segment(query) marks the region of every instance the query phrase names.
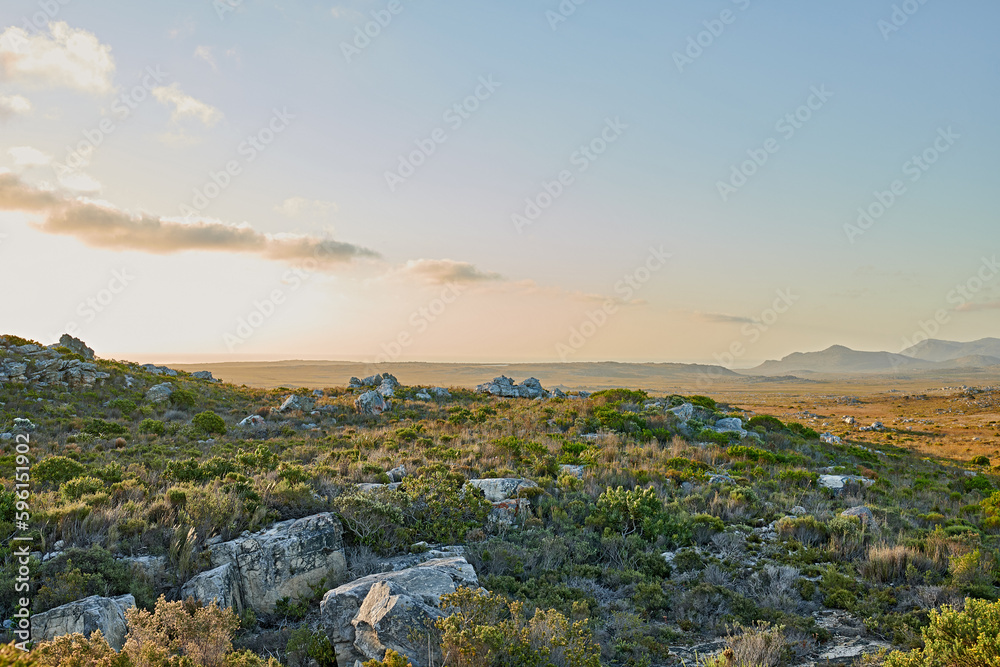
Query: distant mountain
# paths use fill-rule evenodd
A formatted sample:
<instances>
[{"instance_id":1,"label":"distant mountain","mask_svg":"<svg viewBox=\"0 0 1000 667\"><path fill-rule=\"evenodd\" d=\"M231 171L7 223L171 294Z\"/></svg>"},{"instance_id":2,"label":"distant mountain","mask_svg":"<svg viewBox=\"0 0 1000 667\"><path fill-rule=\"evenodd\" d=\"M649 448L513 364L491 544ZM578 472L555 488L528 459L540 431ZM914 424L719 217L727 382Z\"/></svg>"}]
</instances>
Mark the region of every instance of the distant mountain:
<instances>
[{"instance_id":1,"label":"distant mountain","mask_svg":"<svg viewBox=\"0 0 1000 667\"><path fill-rule=\"evenodd\" d=\"M922 370L938 367L936 363L888 352L856 351L841 345L834 345L822 351L805 353L793 353L777 361L767 361L754 368L742 371L747 374L758 375L782 375L802 373L871 373L907 370Z\"/></svg>"},{"instance_id":2,"label":"distant mountain","mask_svg":"<svg viewBox=\"0 0 1000 667\"><path fill-rule=\"evenodd\" d=\"M980 368L1000 365L1000 357L981 355L970 355L938 362L936 365L941 368Z\"/></svg>"},{"instance_id":3,"label":"distant mountain","mask_svg":"<svg viewBox=\"0 0 1000 667\"><path fill-rule=\"evenodd\" d=\"M957 360L962 358L976 356L991 357L1000 359L1000 338L984 338L970 342L960 342L931 339L920 342L902 351L902 355L916 359L935 362Z\"/></svg>"}]
</instances>

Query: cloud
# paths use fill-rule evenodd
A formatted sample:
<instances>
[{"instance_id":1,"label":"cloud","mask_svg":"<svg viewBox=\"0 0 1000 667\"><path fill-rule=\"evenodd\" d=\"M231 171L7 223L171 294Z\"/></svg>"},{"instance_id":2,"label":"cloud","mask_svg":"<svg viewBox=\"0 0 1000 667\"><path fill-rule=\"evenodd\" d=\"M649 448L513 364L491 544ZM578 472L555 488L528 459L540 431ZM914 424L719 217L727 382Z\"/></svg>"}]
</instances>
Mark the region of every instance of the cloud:
<instances>
[{"instance_id":1,"label":"cloud","mask_svg":"<svg viewBox=\"0 0 1000 667\"><path fill-rule=\"evenodd\" d=\"M225 116L221 111L184 93L180 89L179 84L175 82L167 87L158 87L153 89L152 93L159 102L166 105L173 105L174 109L171 116L172 122L178 122L185 117L195 117L207 127L211 127L218 123Z\"/></svg>"},{"instance_id":2,"label":"cloud","mask_svg":"<svg viewBox=\"0 0 1000 667\"><path fill-rule=\"evenodd\" d=\"M33 167L44 166L50 164L52 160L51 156L31 146L16 146L8 149L8 155L10 155L16 167Z\"/></svg>"},{"instance_id":3,"label":"cloud","mask_svg":"<svg viewBox=\"0 0 1000 667\"><path fill-rule=\"evenodd\" d=\"M303 216L324 216L331 212L337 211L338 207L336 203L330 201L318 200L312 200L300 197L292 197L287 199L279 206L275 207L275 211L292 218Z\"/></svg>"},{"instance_id":4,"label":"cloud","mask_svg":"<svg viewBox=\"0 0 1000 667\"><path fill-rule=\"evenodd\" d=\"M46 233L72 236L91 247L122 251L136 251L154 254L169 254L194 250L258 255L267 259L293 262L311 260L316 261L319 269L328 269L337 264L360 258L375 258L379 255L372 250L347 243L310 236L260 233L248 225L235 226L212 220L203 220L191 223L148 215L131 215L105 203L69 198L25 184L13 174L0 174L0 210L18 210L45 214L44 220L32 225Z\"/></svg>"},{"instance_id":5,"label":"cloud","mask_svg":"<svg viewBox=\"0 0 1000 667\"><path fill-rule=\"evenodd\" d=\"M203 60L210 65L214 71L218 71L218 67L211 47L202 45L197 47L194 52L194 57Z\"/></svg>"},{"instance_id":6,"label":"cloud","mask_svg":"<svg viewBox=\"0 0 1000 667\"><path fill-rule=\"evenodd\" d=\"M362 18L364 15L360 12L354 9L337 6L331 8L330 12L331 16L338 19L342 18L349 19L353 19Z\"/></svg>"},{"instance_id":7,"label":"cloud","mask_svg":"<svg viewBox=\"0 0 1000 667\"><path fill-rule=\"evenodd\" d=\"M24 83L35 88L66 87L94 94L105 94L113 91L112 79L115 69L115 65L110 46L101 44L97 37L92 33L71 28L64 22L49 23L49 34L41 32L31 35L22 28L10 27L0 34L0 79Z\"/></svg>"},{"instance_id":8,"label":"cloud","mask_svg":"<svg viewBox=\"0 0 1000 667\"><path fill-rule=\"evenodd\" d=\"M0 95L0 121L8 119L18 115L26 115L31 112L32 106L31 101L20 95L4 96Z\"/></svg>"},{"instance_id":9,"label":"cloud","mask_svg":"<svg viewBox=\"0 0 1000 667\"><path fill-rule=\"evenodd\" d=\"M99 192L103 187L101 183L86 173L76 171L64 174L58 176L59 183L65 188L71 190L81 193L92 193Z\"/></svg>"},{"instance_id":10,"label":"cloud","mask_svg":"<svg viewBox=\"0 0 1000 667\"><path fill-rule=\"evenodd\" d=\"M985 302L967 302L957 306L954 310L958 312L969 312L1000 309L1000 300L995 301Z\"/></svg>"},{"instance_id":11,"label":"cloud","mask_svg":"<svg viewBox=\"0 0 1000 667\"><path fill-rule=\"evenodd\" d=\"M694 313L695 317L702 321L710 323L742 324L753 323L756 321L749 317L739 316L721 313L708 313L696 311Z\"/></svg>"},{"instance_id":12,"label":"cloud","mask_svg":"<svg viewBox=\"0 0 1000 667\"><path fill-rule=\"evenodd\" d=\"M479 271L472 263L449 260L418 259L407 261L404 265L393 271L393 275L410 279L415 279L434 284L445 284L451 282L463 283L476 282L488 282L502 280L502 276L496 273Z\"/></svg>"}]
</instances>

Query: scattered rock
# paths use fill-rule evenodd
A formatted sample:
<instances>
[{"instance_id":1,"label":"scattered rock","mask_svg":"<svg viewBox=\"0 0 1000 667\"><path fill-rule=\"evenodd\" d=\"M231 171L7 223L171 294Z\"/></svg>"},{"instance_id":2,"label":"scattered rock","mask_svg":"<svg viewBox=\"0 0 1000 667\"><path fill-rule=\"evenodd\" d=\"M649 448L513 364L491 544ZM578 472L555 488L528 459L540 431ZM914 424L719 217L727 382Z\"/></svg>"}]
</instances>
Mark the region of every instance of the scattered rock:
<instances>
[{"instance_id":1,"label":"scattered rock","mask_svg":"<svg viewBox=\"0 0 1000 667\"><path fill-rule=\"evenodd\" d=\"M59 340L59 346L67 348L73 353L78 354L86 359L90 360L94 360L94 350L85 344L83 341L68 334L63 334Z\"/></svg>"},{"instance_id":2,"label":"scattered rock","mask_svg":"<svg viewBox=\"0 0 1000 667\"><path fill-rule=\"evenodd\" d=\"M742 427L742 422L741 418L735 417L733 418L726 418L720 419L715 423L714 430L720 433L737 433L740 438L746 437L748 432Z\"/></svg>"},{"instance_id":3,"label":"scattered rock","mask_svg":"<svg viewBox=\"0 0 1000 667\"><path fill-rule=\"evenodd\" d=\"M790 513L795 516L802 516L807 514L807 510L801 506L795 506L791 508Z\"/></svg>"},{"instance_id":4,"label":"scattered rock","mask_svg":"<svg viewBox=\"0 0 1000 667\"><path fill-rule=\"evenodd\" d=\"M168 400L174 391L174 386L170 383L163 383L161 384L155 385L148 390L146 394L146 399L151 402L158 403Z\"/></svg>"},{"instance_id":5,"label":"scattered rock","mask_svg":"<svg viewBox=\"0 0 1000 667\"><path fill-rule=\"evenodd\" d=\"M825 432L820 435L820 440L825 443L839 445L843 444L841 438L829 432Z\"/></svg>"},{"instance_id":6,"label":"scattered rock","mask_svg":"<svg viewBox=\"0 0 1000 667\"><path fill-rule=\"evenodd\" d=\"M415 667L427 666L425 622L440 617L443 613L437 608L441 595L454 592L459 586L478 587L478 579L472 566L462 557L431 560L403 570L369 575L328 591L321 602L321 623L335 648L337 664L352 665L355 661L378 660L384 658L385 648L392 648L410 660ZM440 664L440 656L434 655L434 664Z\"/></svg>"},{"instance_id":7,"label":"scattered rock","mask_svg":"<svg viewBox=\"0 0 1000 667\"><path fill-rule=\"evenodd\" d=\"M848 425L852 425L852 426L856 424L856 420L854 417L850 416L846 416L843 418L843 422Z\"/></svg>"},{"instance_id":8,"label":"scattered rock","mask_svg":"<svg viewBox=\"0 0 1000 667\"><path fill-rule=\"evenodd\" d=\"M426 392L437 398L445 399L447 398L451 398L451 394L449 390L445 388L441 387L430 387Z\"/></svg>"},{"instance_id":9,"label":"scattered rock","mask_svg":"<svg viewBox=\"0 0 1000 667\"><path fill-rule=\"evenodd\" d=\"M358 388L362 387L362 383L360 379L356 377L351 377L348 384L348 388Z\"/></svg>"},{"instance_id":10,"label":"scattered rock","mask_svg":"<svg viewBox=\"0 0 1000 667\"><path fill-rule=\"evenodd\" d=\"M221 380L215 379L210 371L196 371L191 374L194 378L198 379L205 380L212 382L221 382Z\"/></svg>"},{"instance_id":11,"label":"scattered rock","mask_svg":"<svg viewBox=\"0 0 1000 667\"><path fill-rule=\"evenodd\" d=\"M729 476L725 474L714 474L709 477L708 484L735 484L734 480Z\"/></svg>"},{"instance_id":12,"label":"scattered rock","mask_svg":"<svg viewBox=\"0 0 1000 667\"><path fill-rule=\"evenodd\" d=\"M382 375L382 380L377 389L377 390L384 398L390 398L394 396L396 389L400 387L399 381L392 375L387 373Z\"/></svg>"},{"instance_id":13,"label":"scattered rock","mask_svg":"<svg viewBox=\"0 0 1000 667\"><path fill-rule=\"evenodd\" d=\"M421 400L428 401L432 400L431 395L425 391L420 391L415 394L415 398Z\"/></svg>"},{"instance_id":14,"label":"scattered rock","mask_svg":"<svg viewBox=\"0 0 1000 667\"><path fill-rule=\"evenodd\" d=\"M368 391L356 398L354 402L355 409L361 414L378 415L389 409L390 405L379 391Z\"/></svg>"},{"instance_id":15,"label":"scattered rock","mask_svg":"<svg viewBox=\"0 0 1000 667\"><path fill-rule=\"evenodd\" d=\"M80 633L88 637L96 630L100 630L103 636L114 649L119 650L124 646L126 631L124 611L136 605L133 595L128 595L112 598L94 595L62 605L45 612L31 615L32 640L50 640L67 634Z\"/></svg>"},{"instance_id":16,"label":"scattered rock","mask_svg":"<svg viewBox=\"0 0 1000 667\"><path fill-rule=\"evenodd\" d=\"M521 385L517 385L512 379L505 376L499 376L489 382L476 386L475 393L488 394L505 398L545 398L550 395L542 386L539 380L535 378L528 378Z\"/></svg>"},{"instance_id":17,"label":"scattered rock","mask_svg":"<svg viewBox=\"0 0 1000 667\"><path fill-rule=\"evenodd\" d=\"M402 482L392 482L387 484L375 483L360 483L356 485L358 489L365 492L371 491L382 488L386 488L390 490L397 490L400 486Z\"/></svg>"},{"instance_id":18,"label":"scattered rock","mask_svg":"<svg viewBox=\"0 0 1000 667\"><path fill-rule=\"evenodd\" d=\"M483 491L486 499L492 503L496 503L516 497L522 490L530 488L536 488L539 486L533 481L520 478L484 478L470 480L466 483Z\"/></svg>"},{"instance_id":19,"label":"scattered rock","mask_svg":"<svg viewBox=\"0 0 1000 667\"><path fill-rule=\"evenodd\" d=\"M584 471L587 467L584 465L562 464L559 467L560 476L564 474L574 476L579 479L582 479Z\"/></svg>"},{"instance_id":20,"label":"scattered rock","mask_svg":"<svg viewBox=\"0 0 1000 667\"><path fill-rule=\"evenodd\" d=\"M880 432L885 430L883 424L879 421L874 421L871 425L859 428L859 431L866 432Z\"/></svg>"},{"instance_id":21,"label":"scattered rock","mask_svg":"<svg viewBox=\"0 0 1000 667\"><path fill-rule=\"evenodd\" d=\"M176 370L163 366L159 366L152 364L145 364L140 367L153 375L164 375L174 377L179 374Z\"/></svg>"},{"instance_id":22,"label":"scattered rock","mask_svg":"<svg viewBox=\"0 0 1000 667\"><path fill-rule=\"evenodd\" d=\"M400 482L408 475L404 464L397 467L390 470L386 473L389 478L391 482Z\"/></svg>"}]
</instances>

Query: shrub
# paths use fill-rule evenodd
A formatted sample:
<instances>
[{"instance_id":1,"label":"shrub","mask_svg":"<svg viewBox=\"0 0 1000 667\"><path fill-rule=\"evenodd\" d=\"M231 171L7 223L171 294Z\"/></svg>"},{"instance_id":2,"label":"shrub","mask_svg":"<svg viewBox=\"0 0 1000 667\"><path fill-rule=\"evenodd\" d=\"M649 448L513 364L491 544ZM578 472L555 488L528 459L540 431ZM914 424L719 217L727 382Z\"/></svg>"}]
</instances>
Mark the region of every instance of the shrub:
<instances>
[{"instance_id":1,"label":"shrub","mask_svg":"<svg viewBox=\"0 0 1000 667\"><path fill-rule=\"evenodd\" d=\"M32 470L32 477L39 482L51 482L55 484L60 484L84 474L86 470L85 466L72 459L58 455L46 458L34 466Z\"/></svg>"},{"instance_id":2,"label":"shrub","mask_svg":"<svg viewBox=\"0 0 1000 667\"><path fill-rule=\"evenodd\" d=\"M965 667L992 667L1000 663L1000 603L968 598L961 612L948 604L939 609L930 611L930 623L922 629L924 648L906 652L897 651L888 654L884 662L884 667L951 667L956 664Z\"/></svg>"},{"instance_id":3,"label":"shrub","mask_svg":"<svg viewBox=\"0 0 1000 667\"><path fill-rule=\"evenodd\" d=\"M761 621L749 626L735 625L736 635L731 629L726 640L727 648L719 655L701 664L707 667L776 667L788 658L790 651L784 632L784 626L772 626L765 622Z\"/></svg>"},{"instance_id":4,"label":"shrub","mask_svg":"<svg viewBox=\"0 0 1000 667\"><path fill-rule=\"evenodd\" d=\"M169 399L171 405L178 409L190 409L196 406L197 400L197 395L192 390L184 389L177 389L171 393Z\"/></svg>"},{"instance_id":5,"label":"shrub","mask_svg":"<svg viewBox=\"0 0 1000 667\"><path fill-rule=\"evenodd\" d=\"M803 516L801 517L784 517L775 524L775 530L780 537L784 539L792 538L808 546L818 546L826 541L829 535L828 527L811 516Z\"/></svg>"},{"instance_id":6,"label":"shrub","mask_svg":"<svg viewBox=\"0 0 1000 667\"><path fill-rule=\"evenodd\" d=\"M442 634L441 648L444 663L453 667L504 667L511 665L530 667L600 667L600 648L594 641L587 622L582 620L570 623L564 615L554 610L537 609L530 620L526 619L521 602L510 602L503 596L462 587L454 593L442 595L440 607L450 614L436 621L436 626Z\"/></svg>"},{"instance_id":7,"label":"shrub","mask_svg":"<svg viewBox=\"0 0 1000 667\"><path fill-rule=\"evenodd\" d=\"M859 573L865 578L880 584L890 584L902 581L907 577L907 572L913 568L922 572L927 571L933 568L933 562L918 550L908 546L900 545L893 546L879 545L870 547L867 560L859 564Z\"/></svg>"},{"instance_id":8,"label":"shrub","mask_svg":"<svg viewBox=\"0 0 1000 667\"><path fill-rule=\"evenodd\" d=\"M741 458L750 461L762 461L770 463L777 463L777 457L771 452L753 446L743 445L732 445L725 452L732 458Z\"/></svg>"},{"instance_id":9,"label":"shrub","mask_svg":"<svg viewBox=\"0 0 1000 667\"><path fill-rule=\"evenodd\" d=\"M650 539L660 534L669 534L672 522L664 509L663 503L652 488L626 490L620 486L615 489L609 487L598 498L596 509L591 519L598 526L626 536L634 533Z\"/></svg>"},{"instance_id":10,"label":"shrub","mask_svg":"<svg viewBox=\"0 0 1000 667\"><path fill-rule=\"evenodd\" d=\"M108 402L108 409L117 409L123 414L130 415L137 410L137 406L135 402L131 400L122 398L118 398Z\"/></svg>"},{"instance_id":11,"label":"shrub","mask_svg":"<svg viewBox=\"0 0 1000 667\"><path fill-rule=\"evenodd\" d=\"M194 416L192 420L193 425L200 431L205 434L226 434L226 425L224 419L212 411L204 411Z\"/></svg>"},{"instance_id":12,"label":"shrub","mask_svg":"<svg viewBox=\"0 0 1000 667\"><path fill-rule=\"evenodd\" d=\"M758 427L760 427L769 432L776 432L785 430L785 425L775 417L767 415L758 415L749 419L746 426L751 429Z\"/></svg>"},{"instance_id":13,"label":"shrub","mask_svg":"<svg viewBox=\"0 0 1000 667\"><path fill-rule=\"evenodd\" d=\"M104 438L126 435L130 432L127 427L117 423L95 418L90 418L85 421L82 431L91 435Z\"/></svg>"},{"instance_id":14,"label":"shrub","mask_svg":"<svg viewBox=\"0 0 1000 667\"><path fill-rule=\"evenodd\" d=\"M105 488L105 483L103 480L88 476L74 478L65 482L60 487L60 495L65 499L71 501L77 500L85 495L94 493Z\"/></svg>"},{"instance_id":15,"label":"shrub","mask_svg":"<svg viewBox=\"0 0 1000 667\"><path fill-rule=\"evenodd\" d=\"M357 543L380 553L387 553L403 545L405 541L404 516L400 506L403 499L400 493L383 488L366 492L357 489L334 498L333 505L348 531L355 536Z\"/></svg>"},{"instance_id":16,"label":"shrub","mask_svg":"<svg viewBox=\"0 0 1000 667\"><path fill-rule=\"evenodd\" d=\"M383 660L372 660L364 662L362 667L412 667L412 663L392 649L387 649L386 653Z\"/></svg>"},{"instance_id":17,"label":"shrub","mask_svg":"<svg viewBox=\"0 0 1000 667\"><path fill-rule=\"evenodd\" d=\"M160 436L165 434L165 423L159 420L151 419L146 418L141 421L138 428L140 433L156 435Z\"/></svg>"},{"instance_id":18,"label":"shrub","mask_svg":"<svg viewBox=\"0 0 1000 667\"><path fill-rule=\"evenodd\" d=\"M993 491L993 485L989 478L983 475L978 475L965 478L964 483L966 492L975 490L984 493L988 493Z\"/></svg>"},{"instance_id":19,"label":"shrub","mask_svg":"<svg viewBox=\"0 0 1000 667\"><path fill-rule=\"evenodd\" d=\"M970 462L972 465L989 466L990 464L990 460L987 456L979 455L972 458Z\"/></svg>"}]
</instances>

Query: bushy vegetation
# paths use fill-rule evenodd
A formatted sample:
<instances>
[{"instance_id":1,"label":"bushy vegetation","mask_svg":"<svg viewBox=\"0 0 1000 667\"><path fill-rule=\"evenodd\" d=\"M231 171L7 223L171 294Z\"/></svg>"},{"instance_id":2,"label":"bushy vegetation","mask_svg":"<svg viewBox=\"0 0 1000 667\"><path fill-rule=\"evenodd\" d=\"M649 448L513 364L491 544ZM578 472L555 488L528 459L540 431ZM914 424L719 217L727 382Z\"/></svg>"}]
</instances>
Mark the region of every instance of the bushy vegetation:
<instances>
[{"instance_id":1,"label":"bushy vegetation","mask_svg":"<svg viewBox=\"0 0 1000 667\"><path fill-rule=\"evenodd\" d=\"M728 649L713 665L779 665L829 637L815 622L816 611L835 608L856 616L868 632L903 649L923 649L886 659L925 664L941 659L948 636L966 636L937 618L958 612L997 600L1000 499L995 471L979 460L974 475L941 461L917 457L887 441L876 450L854 441L823 443L814 428L768 415L753 415L705 396L659 396L627 389L542 401L494 398L455 388L448 400L418 401L402 390L391 411L377 417L355 414L353 390L328 389L310 414L276 412L288 392L208 383L179 374L170 401L147 401L144 389L163 381L132 364L98 361L110 378L103 385L72 392L56 387L0 387L4 415L26 416L39 426L33 445L32 527L36 548L47 554L62 540L60 556L32 561L35 612L89 595L134 595L140 609L134 621L161 639L203 613L174 601L186 579L208 568L207 543L317 512L334 511L344 523L351 572L359 576L377 571L380 559L426 550L416 542L464 546L485 590L455 593L438 628L447 664L609 665L637 667L668 663L668 647L724 638ZM82 664L175 664L201 650L213 664L260 664L269 651L288 664L330 661L331 647L315 634L316 598L283 601L279 613L246 619L241 631L229 619L205 621L227 640L210 648L105 649L98 640L64 639L29 659L52 664L75 650ZM515 476L536 482L514 524L496 520L493 506L467 479ZM0 533L14 533L13 448L4 441L0 472ZM15 562L6 543L0 547L0 617L13 614ZM149 574L124 559L137 556L165 557L165 572ZM718 418L743 415L747 436L714 430ZM858 477L838 493L819 485L821 473ZM693 415L685 424L669 410L690 402ZM840 516L843 509L866 506L872 517ZM377 667L406 665L405 658L386 654ZM398 465L407 471L398 487L386 486ZM261 415L262 425L236 426L247 415ZM973 646L968 656L989 650Z\"/></svg>"}]
</instances>

